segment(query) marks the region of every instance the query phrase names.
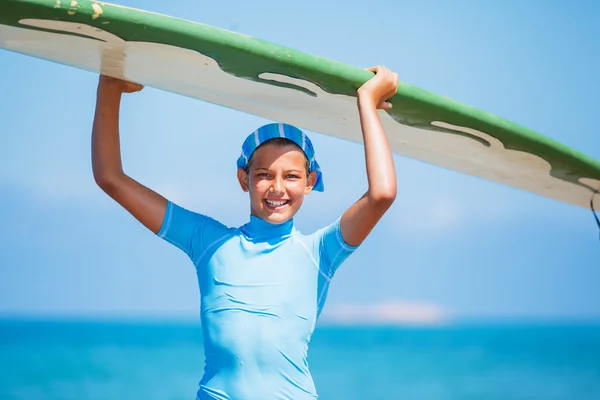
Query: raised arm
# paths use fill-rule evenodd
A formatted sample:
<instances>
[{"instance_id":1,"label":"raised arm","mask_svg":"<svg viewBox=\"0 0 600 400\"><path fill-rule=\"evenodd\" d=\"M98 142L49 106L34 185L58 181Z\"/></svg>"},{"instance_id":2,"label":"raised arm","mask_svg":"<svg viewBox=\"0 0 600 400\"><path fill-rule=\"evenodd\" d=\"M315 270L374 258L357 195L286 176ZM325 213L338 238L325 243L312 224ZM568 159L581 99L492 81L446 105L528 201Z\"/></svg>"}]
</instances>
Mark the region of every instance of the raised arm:
<instances>
[{"instance_id":1,"label":"raised arm","mask_svg":"<svg viewBox=\"0 0 600 400\"><path fill-rule=\"evenodd\" d=\"M368 188L367 192L343 214L340 224L341 232L345 242L352 246L361 244L391 205L395 199L397 191L395 169L391 150L383 127L380 120L377 109L389 109L392 105L386 101L395 94L397 90L398 76L385 67L375 67L368 69L376 75L358 89L357 103L364 143Z\"/></svg>"},{"instance_id":2,"label":"raised arm","mask_svg":"<svg viewBox=\"0 0 600 400\"><path fill-rule=\"evenodd\" d=\"M144 86L104 76L101 76L99 80L96 105L92 135L92 165L94 178L99 187L149 229L155 233L159 232L166 210L167 202L165 198L126 175L122 168L119 131L119 116L121 97L123 93L130 93L142 90Z\"/></svg>"}]
</instances>

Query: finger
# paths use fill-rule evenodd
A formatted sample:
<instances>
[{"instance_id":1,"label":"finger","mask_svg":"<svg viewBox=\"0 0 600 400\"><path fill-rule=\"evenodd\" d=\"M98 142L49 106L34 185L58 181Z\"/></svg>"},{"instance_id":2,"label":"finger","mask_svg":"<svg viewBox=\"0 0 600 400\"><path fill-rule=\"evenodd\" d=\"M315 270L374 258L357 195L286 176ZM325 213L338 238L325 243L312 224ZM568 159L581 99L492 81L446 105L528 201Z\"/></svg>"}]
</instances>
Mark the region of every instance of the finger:
<instances>
[{"instance_id":1,"label":"finger","mask_svg":"<svg viewBox=\"0 0 600 400\"><path fill-rule=\"evenodd\" d=\"M366 69L371 72L378 74L377 73L380 71L381 67L379 66L373 66Z\"/></svg>"},{"instance_id":2,"label":"finger","mask_svg":"<svg viewBox=\"0 0 600 400\"><path fill-rule=\"evenodd\" d=\"M392 108L393 107L392 103L388 101L384 101L380 106L379 108L384 110L388 110Z\"/></svg>"},{"instance_id":3,"label":"finger","mask_svg":"<svg viewBox=\"0 0 600 400\"><path fill-rule=\"evenodd\" d=\"M385 98L389 98L393 96L397 93L398 83L398 74L394 73L391 75L392 80L389 91L386 95L388 96Z\"/></svg>"},{"instance_id":4,"label":"finger","mask_svg":"<svg viewBox=\"0 0 600 400\"><path fill-rule=\"evenodd\" d=\"M389 99L396 95L397 93L397 87L393 86L388 92L387 91L383 97L385 99Z\"/></svg>"}]
</instances>

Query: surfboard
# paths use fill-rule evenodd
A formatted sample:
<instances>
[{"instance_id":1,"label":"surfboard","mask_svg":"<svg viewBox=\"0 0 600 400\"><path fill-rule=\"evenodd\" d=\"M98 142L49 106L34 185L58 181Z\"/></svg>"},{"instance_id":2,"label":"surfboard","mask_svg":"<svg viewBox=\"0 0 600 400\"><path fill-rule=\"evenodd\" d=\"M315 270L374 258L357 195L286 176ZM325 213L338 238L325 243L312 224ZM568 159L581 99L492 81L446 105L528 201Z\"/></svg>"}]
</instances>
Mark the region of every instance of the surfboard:
<instances>
[{"instance_id":1,"label":"surfboard","mask_svg":"<svg viewBox=\"0 0 600 400\"><path fill-rule=\"evenodd\" d=\"M0 4L0 48L85 70L131 81L259 116L271 120L293 124L303 129L361 143L362 137L356 106L356 90L373 75L360 68L211 26L146 11L91 0L2 0ZM600 162L539 133L487 112L400 81L397 94L390 99L394 108L379 113L394 153L582 207L589 207L594 194L600 192Z\"/></svg>"}]
</instances>

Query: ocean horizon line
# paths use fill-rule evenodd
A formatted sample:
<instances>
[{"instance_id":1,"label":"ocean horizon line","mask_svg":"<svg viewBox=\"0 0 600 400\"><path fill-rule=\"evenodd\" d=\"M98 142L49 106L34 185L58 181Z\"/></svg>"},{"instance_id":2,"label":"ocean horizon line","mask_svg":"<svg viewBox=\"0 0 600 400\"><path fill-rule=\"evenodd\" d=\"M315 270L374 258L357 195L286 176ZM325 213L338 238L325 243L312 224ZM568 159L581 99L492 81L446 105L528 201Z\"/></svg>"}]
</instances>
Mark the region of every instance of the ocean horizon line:
<instances>
[{"instance_id":1,"label":"ocean horizon line","mask_svg":"<svg viewBox=\"0 0 600 400\"><path fill-rule=\"evenodd\" d=\"M600 326L600 316L566 316L524 315L487 315L485 316L463 316L446 318L435 321L404 320L400 321L372 321L324 319L320 319L317 324L317 328L431 328L451 328L475 326L544 326ZM189 315L167 314L111 314L89 313L0 313L0 323L65 323L116 324L120 325L137 324L202 326L200 316L194 317Z\"/></svg>"}]
</instances>

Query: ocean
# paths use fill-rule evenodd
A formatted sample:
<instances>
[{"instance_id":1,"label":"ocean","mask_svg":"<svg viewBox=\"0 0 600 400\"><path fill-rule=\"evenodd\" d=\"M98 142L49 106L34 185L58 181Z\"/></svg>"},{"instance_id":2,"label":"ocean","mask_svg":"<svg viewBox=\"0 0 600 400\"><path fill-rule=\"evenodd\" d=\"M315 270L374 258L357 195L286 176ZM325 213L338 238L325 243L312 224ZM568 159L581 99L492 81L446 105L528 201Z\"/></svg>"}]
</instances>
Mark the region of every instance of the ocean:
<instances>
[{"instance_id":1,"label":"ocean","mask_svg":"<svg viewBox=\"0 0 600 400\"><path fill-rule=\"evenodd\" d=\"M308 361L321 399L359 399L363 400L396 399L439 400L452 399L539 399L600 400L600 325L516 324L463 324L443 327L348 327L318 326L311 343ZM194 399L203 368L203 351L200 325L192 323L0 320L0 400L115 399Z\"/></svg>"}]
</instances>

